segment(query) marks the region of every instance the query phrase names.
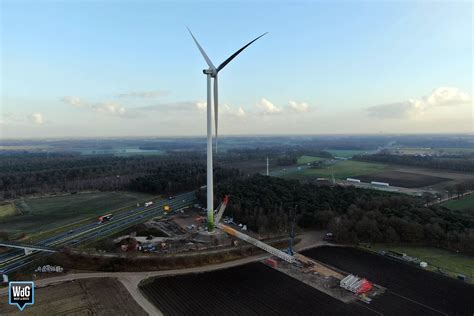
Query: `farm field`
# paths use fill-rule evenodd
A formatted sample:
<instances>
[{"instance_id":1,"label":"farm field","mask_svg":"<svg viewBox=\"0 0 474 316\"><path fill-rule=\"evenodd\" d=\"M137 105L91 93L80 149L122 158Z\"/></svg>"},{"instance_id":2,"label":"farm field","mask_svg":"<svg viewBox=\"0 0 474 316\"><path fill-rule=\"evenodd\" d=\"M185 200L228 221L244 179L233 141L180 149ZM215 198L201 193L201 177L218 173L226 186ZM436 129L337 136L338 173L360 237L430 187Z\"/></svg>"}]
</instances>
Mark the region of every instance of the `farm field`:
<instances>
[{"instance_id":1,"label":"farm field","mask_svg":"<svg viewBox=\"0 0 474 316\"><path fill-rule=\"evenodd\" d=\"M326 314L367 315L377 315L360 303L345 304L299 281L260 263L253 263L242 266L212 272L159 278L140 286L141 291L160 309L164 315L322 315Z\"/></svg>"},{"instance_id":2,"label":"farm field","mask_svg":"<svg viewBox=\"0 0 474 316\"><path fill-rule=\"evenodd\" d=\"M374 151L368 150L345 150L327 149L329 150L324 150L330 153L334 156L336 157L347 158L351 158L356 155L365 154L367 154L372 152Z\"/></svg>"},{"instance_id":3,"label":"farm field","mask_svg":"<svg viewBox=\"0 0 474 316\"><path fill-rule=\"evenodd\" d=\"M427 175L405 172L394 171L390 170L364 175L358 177L361 181L369 183L372 181L384 182L388 183L392 186L395 186L409 188L417 188L424 187L440 183L442 182L451 181L451 179Z\"/></svg>"},{"instance_id":4,"label":"farm field","mask_svg":"<svg viewBox=\"0 0 474 316\"><path fill-rule=\"evenodd\" d=\"M442 203L442 206L449 208L450 210L457 211L469 211L474 212L474 194L470 194L461 198L452 200Z\"/></svg>"},{"instance_id":5,"label":"farm field","mask_svg":"<svg viewBox=\"0 0 474 316\"><path fill-rule=\"evenodd\" d=\"M378 299L371 302L371 307L378 309L390 306L416 306L425 308L424 314L431 314L470 315L474 310L474 286L439 274L423 270L417 267L362 250L350 247L326 247L316 248L303 252L304 255L368 279L387 288L387 292Z\"/></svg>"},{"instance_id":6,"label":"farm field","mask_svg":"<svg viewBox=\"0 0 474 316\"><path fill-rule=\"evenodd\" d=\"M437 248L431 247L422 247L400 246L389 246L381 244L379 245L372 245L371 250L382 250L386 251L389 250L401 253L405 253L410 256L418 258L428 263L429 267L434 269L439 267L440 268L447 272L450 272L455 279L457 273L464 274L470 278L472 283L474 276L474 257Z\"/></svg>"},{"instance_id":7,"label":"farm field","mask_svg":"<svg viewBox=\"0 0 474 316\"><path fill-rule=\"evenodd\" d=\"M92 148L86 149L75 149L83 155L107 155L122 156L145 155L162 155L166 153L161 150L144 150L137 148L124 148L102 149Z\"/></svg>"},{"instance_id":8,"label":"farm field","mask_svg":"<svg viewBox=\"0 0 474 316\"><path fill-rule=\"evenodd\" d=\"M322 177L329 178L332 176L332 172L334 173L334 177L338 179L345 179L348 177L352 177L374 173L379 172L389 167L383 164L363 162L348 160L343 161L338 161L333 165L321 168L310 168L299 171L292 173L285 174L285 178L290 178L304 180L304 179Z\"/></svg>"},{"instance_id":9,"label":"farm field","mask_svg":"<svg viewBox=\"0 0 474 316\"><path fill-rule=\"evenodd\" d=\"M98 278L94 279L86 279L35 289L35 304L25 307L24 311L20 311L16 306L9 305L5 303L0 304L0 314L3 315L129 315L146 316L147 314L136 302L131 296L124 286L118 280L111 278ZM0 298L3 301L9 299L5 296Z\"/></svg>"},{"instance_id":10,"label":"farm field","mask_svg":"<svg viewBox=\"0 0 474 316\"><path fill-rule=\"evenodd\" d=\"M11 216L3 218L0 224L0 230L15 234L16 233L24 233L29 234L42 232L64 226L72 223L91 218L128 206L134 205L139 201L143 201L150 198L150 195L138 193L124 192L95 192L62 196L39 198L20 199L15 201L15 206L22 215Z\"/></svg>"},{"instance_id":11,"label":"farm field","mask_svg":"<svg viewBox=\"0 0 474 316\"><path fill-rule=\"evenodd\" d=\"M298 166L299 165L302 164L306 164L314 162L322 161L323 160L327 160L324 158L312 156L308 156L304 155L300 157L299 157L297 161Z\"/></svg>"}]
</instances>

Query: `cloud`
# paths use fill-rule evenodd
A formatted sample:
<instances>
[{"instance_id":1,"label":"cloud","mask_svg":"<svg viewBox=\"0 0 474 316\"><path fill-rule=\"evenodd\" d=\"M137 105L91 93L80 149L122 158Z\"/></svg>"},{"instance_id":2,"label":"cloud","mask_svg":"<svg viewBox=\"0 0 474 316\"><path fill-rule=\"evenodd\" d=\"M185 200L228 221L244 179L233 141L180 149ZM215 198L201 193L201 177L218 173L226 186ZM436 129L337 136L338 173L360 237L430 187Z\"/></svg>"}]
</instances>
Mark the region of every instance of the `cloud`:
<instances>
[{"instance_id":1,"label":"cloud","mask_svg":"<svg viewBox=\"0 0 474 316\"><path fill-rule=\"evenodd\" d=\"M64 96L66 97L62 97L60 100L71 105L78 107L80 107L84 105L84 101L79 97L75 96Z\"/></svg>"},{"instance_id":2,"label":"cloud","mask_svg":"<svg viewBox=\"0 0 474 316\"><path fill-rule=\"evenodd\" d=\"M471 101L470 95L464 92L457 88L451 87L441 87L436 89L428 96L423 98L423 103L427 106L447 106L463 104L467 103Z\"/></svg>"},{"instance_id":3,"label":"cloud","mask_svg":"<svg viewBox=\"0 0 474 316\"><path fill-rule=\"evenodd\" d=\"M167 91L158 90L154 90L152 91L134 91L126 93L118 94L117 97L124 98L130 97L137 98L145 98L147 99L160 97L168 95L170 93Z\"/></svg>"},{"instance_id":4,"label":"cloud","mask_svg":"<svg viewBox=\"0 0 474 316\"><path fill-rule=\"evenodd\" d=\"M455 106L465 104L472 102L471 96L457 88L451 87L441 87L434 90L427 96L423 96L420 100L412 99L405 101L387 104L378 105L367 108L370 116L377 118L390 118L395 119L408 118L412 118L438 107L449 106Z\"/></svg>"},{"instance_id":5,"label":"cloud","mask_svg":"<svg viewBox=\"0 0 474 316\"><path fill-rule=\"evenodd\" d=\"M304 102L289 101L289 108L293 111L299 113L305 113L310 111L311 109L308 103Z\"/></svg>"},{"instance_id":6,"label":"cloud","mask_svg":"<svg viewBox=\"0 0 474 316\"><path fill-rule=\"evenodd\" d=\"M42 125L44 122L44 118L42 114L40 113L35 113L28 115L28 117L29 121L33 123L38 125Z\"/></svg>"},{"instance_id":7,"label":"cloud","mask_svg":"<svg viewBox=\"0 0 474 316\"><path fill-rule=\"evenodd\" d=\"M99 113L107 114L112 115L116 115L120 116L125 114L127 112L126 108L118 103L110 101L92 103L85 100L79 97L73 96L66 96L60 99L60 100L70 105L80 108L86 108Z\"/></svg>"},{"instance_id":8,"label":"cloud","mask_svg":"<svg viewBox=\"0 0 474 316\"><path fill-rule=\"evenodd\" d=\"M12 112L7 112L2 114L2 121L3 123L13 121L24 121L24 117Z\"/></svg>"},{"instance_id":9,"label":"cloud","mask_svg":"<svg viewBox=\"0 0 474 316\"><path fill-rule=\"evenodd\" d=\"M374 106L368 108L369 116L380 118L405 118L413 115L416 110L416 106L414 105L412 100L408 101Z\"/></svg>"},{"instance_id":10,"label":"cloud","mask_svg":"<svg viewBox=\"0 0 474 316\"><path fill-rule=\"evenodd\" d=\"M219 110L221 114L225 114L227 115L234 116L242 118L246 116L246 112L245 111L242 107L236 108L233 107L227 104L220 104L219 106ZM199 101L195 103L195 107L199 110L204 112L207 108L207 102L205 101Z\"/></svg>"},{"instance_id":11,"label":"cloud","mask_svg":"<svg viewBox=\"0 0 474 316\"><path fill-rule=\"evenodd\" d=\"M236 113L237 116L240 117L245 117L246 115L246 113L242 107L239 107Z\"/></svg>"},{"instance_id":12,"label":"cloud","mask_svg":"<svg viewBox=\"0 0 474 316\"><path fill-rule=\"evenodd\" d=\"M195 105L197 109L202 111L207 109L207 102L205 101L199 101L195 103Z\"/></svg>"},{"instance_id":13,"label":"cloud","mask_svg":"<svg viewBox=\"0 0 474 316\"><path fill-rule=\"evenodd\" d=\"M244 118L246 117L246 113L244 109L242 107L236 108L233 107L228 105L229 104L224 104L222 107L222 113L225 114L232 116L234 116L240 118Z\"/></svg>"},{"instance_id":14,"label":"cloud","mask_svg":"<svg viewBox=\"0 0 474 316\"><path fill-rule=\"evenodd\" d=\"M262 98L257 104L257 106L263 114L278 114L282 113L282 109L281 108L276 106L271 102L268 100L264 98Z\"/></svg>"},{"instance_id":15,"label":"cloud","mask_svg":"<svg viewBox=\"0 0 474 316\"><path fill-rule=\"evenodd\" d=\"M106 102L98 103L90 105L91 108L95 111L101 113L116 115L121 115L125 114L126 110L124 107L117 103L108 101Z\"/></svg>"}]
</instances>

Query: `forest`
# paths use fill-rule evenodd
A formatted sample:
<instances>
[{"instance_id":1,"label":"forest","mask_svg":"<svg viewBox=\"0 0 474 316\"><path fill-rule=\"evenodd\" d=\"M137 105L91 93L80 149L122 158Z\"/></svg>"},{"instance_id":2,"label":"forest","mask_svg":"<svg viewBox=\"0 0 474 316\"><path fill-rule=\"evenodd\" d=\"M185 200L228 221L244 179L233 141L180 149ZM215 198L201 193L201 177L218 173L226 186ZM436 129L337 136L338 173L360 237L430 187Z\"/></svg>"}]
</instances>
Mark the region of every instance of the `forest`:
<instances>
[{"instance_id":1,"label":"forest","mask_svg":"<svg viewBox=\"0 0 474 316\"><path fill-rule=\"evenodd\" d=\"M197 153L190 152L188 153L170 153L166 155L161 155L118 157L109 155L91 156L64 153L60 154L32 153L26 154L4 155L0 156L0 199L10 199L33 194L49 194L63 192L73 192L89 190L95 190L106 191L127 189L133 179L152 174L162 174L169 165L174 174L172 182L175 183L189 176L189 170L194 170L196 164L205 162L205 155Z\"/></svg>"},{"instance_id":2,"label":"forest","mask_svg":"<svg viewBox=\"0 0 474 316\"><path fill-rule=\"evenodd\" d=\"M348 187L311 184L304 184L297 181L257 175L247 178L232 178L218 184L216 197L221 197L231 192L230 202L225 215L233 216L235 221L247 224L251 229L260 233L275 232L284 232L288 230L293 213L296 208L297 224L302 228L327 229L334 233L337 241L343 243L373 242L408 243L425 244L458 251L474 253L474 212L457 213L440 206L424 206L423 200L409 196ZM204 191L199 198L204 199Z\"/></svg>"},{"instance_id":3,"label":"forest","mask_svg":"<svg viewBox=\"0 0 474 316\"><path fill-rule=\"evenodd\" d=\"M162 167L158 167L152 174L135 178L131 180L127 188L132 191L142 192L156 194L174 194L186 191L191 191L206 184L206 166L202 163L172 163ZM240 173L238 169L218 168L214 168L214 181L219 182L229 178L239 177Z\"/></svg>"}]
</instances>

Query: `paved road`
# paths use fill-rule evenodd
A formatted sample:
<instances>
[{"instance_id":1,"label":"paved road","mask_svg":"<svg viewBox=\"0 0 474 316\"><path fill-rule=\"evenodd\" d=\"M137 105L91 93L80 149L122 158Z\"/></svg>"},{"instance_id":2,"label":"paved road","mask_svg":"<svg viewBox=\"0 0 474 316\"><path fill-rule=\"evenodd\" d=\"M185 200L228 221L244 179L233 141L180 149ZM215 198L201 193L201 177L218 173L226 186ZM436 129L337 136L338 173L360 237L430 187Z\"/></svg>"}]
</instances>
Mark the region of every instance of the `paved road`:
<instances>
[{"instance_id":1,"label":"paved road","mask_svg":"<svg viewBox=\"0 0 474 316\"><path fill-rule=\"evenodd\" d=\"M109 235L117 231L137 224L145 221L153 217L166 215L163 210L163 205L170 205L173 211L195 203L196 199L195 192L189 192L176 196L174 200L163 199L155 202L154 206L146 207L138 207L128 211L116 215L111 221L103 223L96 222L84 225L80 227L59 234L38 242L39 245L52 247L73 246L95 239ZM0 256L0 273L8 274L25 266L37 259L49 255L48 253L40 252L36 251L25 257L23 250L12 250Z\"/></svg>"},{"instance_id":2,"label":"paved road","mask_svg":"<svg viewBox=\"0 0 474 316\"><path fill-rule=\"evenodd\" d=\"M162 315L162 313L143 295L138 286L141 281L151 277L164 276L168 276L184 274L205 272L229 268L249 263L263 260L271 256L269 254L261 254L227 262L191 268L159 271L143 272L101 272L75 273L42 279L36 280L34 285L38 288L72 281L80 279L95 278L105 278L110 277L117 278L126 288L139 305L150 315ZM296 251L301 251L305 249L328 244L321 240L324 232L307 232L299 236L301 240L295 247ZM7 299L8 292L8 288L2 288L0 291L0 300Z\"/></svg>"}]
</instances>

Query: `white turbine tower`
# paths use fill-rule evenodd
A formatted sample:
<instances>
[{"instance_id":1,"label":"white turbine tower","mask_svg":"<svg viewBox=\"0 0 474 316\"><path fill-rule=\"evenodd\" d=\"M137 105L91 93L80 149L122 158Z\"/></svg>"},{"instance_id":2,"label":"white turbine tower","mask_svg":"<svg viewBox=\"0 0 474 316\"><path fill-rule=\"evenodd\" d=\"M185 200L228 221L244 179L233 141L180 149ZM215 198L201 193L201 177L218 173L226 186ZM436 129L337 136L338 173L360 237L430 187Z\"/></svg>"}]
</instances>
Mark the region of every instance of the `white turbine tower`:
<instances>
[{"instance_id":1,"label":"white turbine tower","mask_svg":"<svg viewBox=\"0 0 474 316\"><path fill-rule=\"evenodd\" d=\"M216 152L217 150L218 122L218 72L222 70L226 65L246 48L261 37L268 33L262 34L238 50L217 67L215 67L188 27L188 30L198 48L209 67L208 69L204 69L203 72L207 77L207 214L208 232L212 232L214 229L213 191L213 172L212 149L212 117L211 78L214 78L214 112L216 139Z\"/></svg>"}]
</instances>

